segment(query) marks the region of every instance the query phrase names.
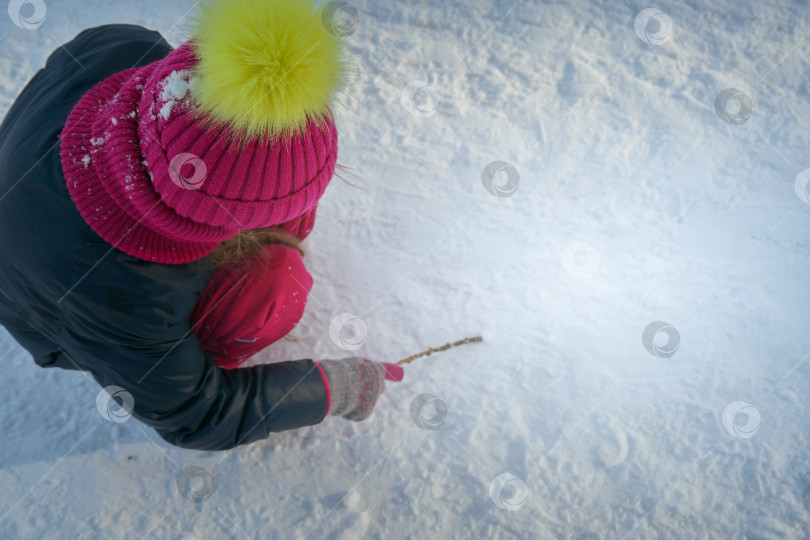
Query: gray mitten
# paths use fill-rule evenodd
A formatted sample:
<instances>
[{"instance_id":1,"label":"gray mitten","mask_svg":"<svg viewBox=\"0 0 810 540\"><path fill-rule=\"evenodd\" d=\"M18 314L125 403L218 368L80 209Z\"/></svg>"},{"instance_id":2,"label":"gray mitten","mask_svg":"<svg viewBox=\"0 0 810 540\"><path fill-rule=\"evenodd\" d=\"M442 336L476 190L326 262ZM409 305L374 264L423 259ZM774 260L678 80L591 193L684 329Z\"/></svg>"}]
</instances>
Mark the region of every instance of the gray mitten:
<instances>
[{"instance_id":1,"label":"gray mitten","mask_svg":"<svg viewBox=\"0 0 810 540\"><path fill-rule=\"evenodd\" d=\"M377 400L384 390L386 379L394 381L402 380L403 372L401 367L391 364L369 361L359 357L353 357L339 360L325 360L316 362L324 371L329 389L330 397L329 415L341 416L349 420L360 421L365 419L370 415Z\"/></svg>"}]
</instances>

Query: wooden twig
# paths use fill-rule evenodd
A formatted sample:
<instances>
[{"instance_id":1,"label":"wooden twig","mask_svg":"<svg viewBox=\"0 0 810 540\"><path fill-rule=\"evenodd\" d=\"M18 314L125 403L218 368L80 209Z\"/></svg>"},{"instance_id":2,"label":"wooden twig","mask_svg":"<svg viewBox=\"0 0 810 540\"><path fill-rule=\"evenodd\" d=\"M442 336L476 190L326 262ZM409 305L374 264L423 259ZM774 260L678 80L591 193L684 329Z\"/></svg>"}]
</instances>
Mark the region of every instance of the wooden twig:
<instances>
[{"instance_id":1,"label":"wooden twig","mask_svg":"<svg viewBox=\"0 0 810 540\"><path fill-rule=\"evenodd\" d=\"M482 337L479 336L475 337L469 337L452 343L448 343L438 348L430 348L420 353L408 357L395 363L398 365L409 363L415 359L423 356L427 356L435 352L446 350L452 347L469 343L482 341Z\"/></svg>"}]
</instances>

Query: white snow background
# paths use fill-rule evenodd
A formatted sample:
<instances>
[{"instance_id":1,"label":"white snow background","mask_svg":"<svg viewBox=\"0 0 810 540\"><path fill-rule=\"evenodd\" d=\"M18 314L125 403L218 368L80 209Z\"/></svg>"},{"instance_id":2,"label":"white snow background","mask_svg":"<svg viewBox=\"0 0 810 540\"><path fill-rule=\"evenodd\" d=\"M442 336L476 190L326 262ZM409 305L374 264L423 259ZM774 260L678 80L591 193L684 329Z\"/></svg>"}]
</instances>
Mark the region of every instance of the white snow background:
<instances>
[{"instance_id":1,"label":"white snow background","mask_svg":"<svg viewBox=\"0 0 810 540\"><path fill-rule=\"evenodd\" d=\"M354 187L335 179L323 197L304 260L315 281L305 316L292 335L262 352L255 362L359 356L390 361L472 335L485 339L408 363L404 382L389 383L371 418L358 424L335 418L226 452L196 452L170 446L138 421L109 422L96 409L99 388L87 374L40 369L3 329L0 389L0 538L9 538L262 538L567 538L736 538L757 539L810 538L810 458L808 454L810 207L808 194L810 11L804 1L705 0L540 2L536 0L404 2L352 0L359 24L347 39L363 70L339 113L339 163L355 169ZM191 0L46 0L48 14L37 29L25 29L0 16L0 114L5 111L52 51L85 28L108 23L134 23L160 31L174 47L184 41ZM486 189L485 168L496 161L492 192L504 191L508 172L518 189L497 196ZM345 312L357 318L336 340L329 323ZM728 88L737 95L717 111L716 98Z\"/></svg>"}]
</instances>

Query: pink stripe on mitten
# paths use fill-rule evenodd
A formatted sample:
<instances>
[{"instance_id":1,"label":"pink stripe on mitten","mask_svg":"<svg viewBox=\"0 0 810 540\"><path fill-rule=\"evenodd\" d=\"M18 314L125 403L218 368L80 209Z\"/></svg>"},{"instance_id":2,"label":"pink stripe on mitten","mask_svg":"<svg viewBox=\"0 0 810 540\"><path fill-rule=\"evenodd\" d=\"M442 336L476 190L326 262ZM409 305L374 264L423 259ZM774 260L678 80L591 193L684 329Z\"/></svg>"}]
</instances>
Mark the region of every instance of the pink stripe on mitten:
<instances>
[{"instance_id":1,"label":"pink stripe on mitten","mask_svg":"<svg viewBox=\"0 0 810 540\"><path fill-rule=\"evenodd\" d=\"M400 366L396 364L386 362L382 362L385 368L385 380L396 382L402 381L404 377L404 369ZM367 362L371 362L371 360L363 358Z\"/></svg>"},{"instance_id":2,"label":"pink stripe on mitten","mask_svg":"<svg viewBox=\"0 0 810 540\"><path fill-rule=\"evenodd\" d=\"M331 406L331 395L330 386L325 372L321 366L316 362L315 364L319 370L323 380L325 387L327 398L327 408L324 417L328 416Z\"/></svg>"}]
</instances>

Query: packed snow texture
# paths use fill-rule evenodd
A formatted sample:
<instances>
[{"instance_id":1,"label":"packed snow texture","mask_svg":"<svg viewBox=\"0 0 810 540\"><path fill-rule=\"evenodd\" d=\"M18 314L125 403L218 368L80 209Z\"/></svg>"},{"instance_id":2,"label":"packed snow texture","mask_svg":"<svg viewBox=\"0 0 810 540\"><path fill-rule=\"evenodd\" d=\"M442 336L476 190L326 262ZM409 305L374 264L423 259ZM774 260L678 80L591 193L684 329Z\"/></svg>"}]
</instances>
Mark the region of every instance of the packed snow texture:
<instances>
[{"instance_id":1,"label":"packed snow texture","mask_svg":"<svg viewBox=\"0 0 810 540\"><path fill-rule=\"evenodd\" d=\"M96 403L101 388L87 375L41 368L2 330L4 376L0 382L0 538L459 538L723 538L810 538L810 374L808 325L810 249L808 68L810 16L804 1L671 0L650 4L633 0L395 2L350 0L359 24L347 39L360 69L338 111L339 163L355 169L348 182L333 180L321 202L304 260L315 281L303 320L291 336L269 347L250 362L355 356L391 361L465 337L482 335L484 340L420 358L407 365L404 382L389 384L370 420L354 424L337 417L223 453L190 451L170 446L134 419L118 422L102 418ZM114 22L140 24L160 31L174 47L182 43L192 0L47 2L47 15L36 29L23 29L4 16L0 26L0 112L4 113L53 49L87 27Z\"/></svg>"},{"instance_id":2,"label":"packed snow texture","mask_svg":"<svg viewBox=\"0 0 810 540\"><path fill-rule=\"evenodd\" d=\"M160 102L164 104L160 107L160 115L164 120L168 119L174 106L179 102L184 99L189 91L193 92L197 82L196 78L192 77L191 70L180 70L171 72L163 83L163 87L160 97Z\"/></svg>"}]
</instances>

